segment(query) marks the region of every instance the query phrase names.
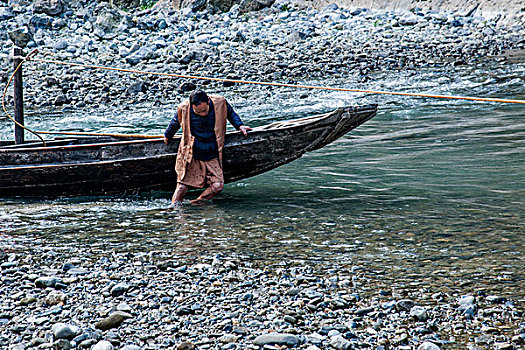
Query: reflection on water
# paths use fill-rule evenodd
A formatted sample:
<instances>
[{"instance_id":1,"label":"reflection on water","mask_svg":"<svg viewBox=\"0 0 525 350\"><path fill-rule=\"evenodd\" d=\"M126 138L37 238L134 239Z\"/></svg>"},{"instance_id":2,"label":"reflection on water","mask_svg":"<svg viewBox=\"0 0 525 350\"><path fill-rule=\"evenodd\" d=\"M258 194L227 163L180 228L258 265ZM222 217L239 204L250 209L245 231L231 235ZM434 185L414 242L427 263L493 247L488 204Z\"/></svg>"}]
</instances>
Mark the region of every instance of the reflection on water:
<instances>
[{"instance_id":1,"label":"reflection on water","mask_svg":"<svg viewBox=\"0 0 525 350\"><path fill-rule=\"evenodd\" d=\"M56 250L78 248L95 251L124 250L146 251L165 250L196 256L205 252L233 254L262 263L288 263L324 265L361 265L366 273L375 276L373 288L380 286L407 285L423 280L431 280L435 287L460 291L485 289L507 295L525 297L523 268L525 264L524 213L525 184L524 145L525 126L523 107L495 104L353 95L338 93L311 93L307 99L297 99L298 93L283 90L282 94L260 94L256 99L227 93L248 124L256 125L331 109L340 105L375 102L381 104L378 116L331 145L272 172L226 186L225 192L213 204L202 207L186 206L182 212L165 211L170 193L152 192L136 196L90 197L50 200L0 199L0 239L5 250L23 251L37 247ZM371 88L411 90L417 84L421 92L463 94L525 99L524 67L499 67L491 70L458 72L456 77L443 77L441 72L379 74ZM71 116L57 124L58 116L36 120L37 128L57 129L76 128L96 131L160 133L169 119L169 108L132 111L126 121L130 126L115 126L113 120L103 113L87 117ZM2 139L10 137L8 131L2 131Z\"/></svg>"}]
</instances>

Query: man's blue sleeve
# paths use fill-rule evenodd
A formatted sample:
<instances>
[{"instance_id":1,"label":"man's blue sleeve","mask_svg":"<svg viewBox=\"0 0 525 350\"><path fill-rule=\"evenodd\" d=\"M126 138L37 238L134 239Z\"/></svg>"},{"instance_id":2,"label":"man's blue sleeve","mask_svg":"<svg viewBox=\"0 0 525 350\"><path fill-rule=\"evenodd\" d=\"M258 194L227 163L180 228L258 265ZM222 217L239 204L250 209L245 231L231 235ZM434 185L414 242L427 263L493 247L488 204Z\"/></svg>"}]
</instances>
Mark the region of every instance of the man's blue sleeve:
<instances>
[{"instance_id":1,"label":"man's blue sleeve","mask_svg":"<svg viewBox=\"0 0 525 350\"><path fill-rule=\"evenodd\" d=\"M239 130L240 126L244 125L243 124L242 120L240 118L237 114L233 109L231 105L227 102L226 101L227 107L227 117L229 122L233 125L236 130Z\"/></svg>"},{"instance_id":2,"label":"man's blue sleeve","mask_svg":"<svg viewBox=\"0 0 525 350\"><path fill-rule=\"evenodd\" d=\"M172 139L175 134L180 128L181 126L179 121L178 118L177 112L175 112L175 115L170 122L170 123L165 132L164 135L167 139Z\"/></svg>"}]
</instances>

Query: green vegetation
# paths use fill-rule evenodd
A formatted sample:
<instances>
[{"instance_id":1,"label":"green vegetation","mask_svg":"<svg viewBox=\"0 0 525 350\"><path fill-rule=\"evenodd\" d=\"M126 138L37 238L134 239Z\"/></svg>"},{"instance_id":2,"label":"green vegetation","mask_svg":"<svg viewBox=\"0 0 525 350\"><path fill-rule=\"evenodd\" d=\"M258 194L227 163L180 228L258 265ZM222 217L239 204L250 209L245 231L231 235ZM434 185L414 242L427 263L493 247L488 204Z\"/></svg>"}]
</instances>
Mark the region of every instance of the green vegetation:
<instances>
[{"instance_id":1,"label":"green vegetation","mask_svg":"<svg viewBox=\"0 0 525 350\"><path fill-rule=\"evenodd\" d=\"M140 3L139 8L142 10L148 9L152 7L158 0L141 0Z\"/></svg>"}]
</instances>

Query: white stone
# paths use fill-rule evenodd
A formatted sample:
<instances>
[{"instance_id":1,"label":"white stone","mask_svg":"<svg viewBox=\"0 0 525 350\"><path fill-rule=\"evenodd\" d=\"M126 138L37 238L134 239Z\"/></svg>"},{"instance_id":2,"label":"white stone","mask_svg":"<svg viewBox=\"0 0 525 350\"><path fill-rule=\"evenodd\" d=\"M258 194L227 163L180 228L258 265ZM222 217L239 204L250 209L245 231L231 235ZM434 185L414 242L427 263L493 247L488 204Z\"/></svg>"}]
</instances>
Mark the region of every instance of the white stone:
<instances>
[{"instance_id":1,"label":"white stone","mask_svg":"<svg viewBox=\"0 0 525 350\"><path fill-rule=\"evenodd\" d=\"M438 346L431 342L423 342L418 348L418 350L441 350Z\"/></svg>"},{"instance_id":2,"label":"white stone","mask_svg":"<svg viewBox=\"0 0 525 350\"><path fill-rule=\"evenodd\" d=\"M100 341L91 349L94 350L114 350L114 348L112 344L108 341L104 340Z\"/></svg>"}]
</instances>

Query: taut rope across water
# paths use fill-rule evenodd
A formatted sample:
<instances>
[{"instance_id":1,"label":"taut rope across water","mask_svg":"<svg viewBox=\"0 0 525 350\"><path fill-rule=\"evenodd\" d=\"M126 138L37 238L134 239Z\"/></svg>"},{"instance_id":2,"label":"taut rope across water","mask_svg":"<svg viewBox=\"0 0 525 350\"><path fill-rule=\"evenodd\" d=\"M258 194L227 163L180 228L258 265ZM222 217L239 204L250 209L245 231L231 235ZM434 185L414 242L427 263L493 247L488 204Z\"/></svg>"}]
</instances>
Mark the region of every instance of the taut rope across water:
<instances>
[{"instance_id":1,"label":"taut rope across water","mask_svg":"<svg viewBox=\"0 0 525 350\"><path fill-rule=\"evenodd\" d=\"M405 96L415 97L430 98L451 99L477 101L521 104L525 104L525 100L520 100L493 98L486 98L463 96L439 95L411 93L384 91L342 88L322 86L302 85L271 82L265 82L244 80L221 78L198 76L187 75L168 73L144 71L111 67L58 61L54 60L40 59L33 59L33 61L56 64L83 67L87 68L108 70L139 74L165 76L179 78L225 82L270 86L295 88L323 90L362 93L379 94Z\"/></svg>"},{"instance_id":2,"label":"taut rope across water","mask_svg":"<svg viewBox=\"0 0 525 350\"><path fill-rule=\"evenodd\" d=\"M506 99L496 98L488 98L465 96L439 95L386 91L345 88L322 86L292 84L272 82L266 82L245 80L188 75L146 71L95 65L34 58L33 56L37 54L39 50L35 49L23 58L6 85L2 98L2 105L5 113L15 124L36 135L45 144L44 140L38 133L53 134L84 135L103 136L127 137L127 135L121 134L106 134L82 132L71 132L67 133L39 131L34 131L17 122L7 111L5 107L5 98L8 88L16 73L21 67L24 62L34 61L37 62L97 69L123 72L135 74L165 76L169 77L234 83L281 87L295 88L315 90L322 90L361 93L428 98L463 100L483 102L490 102L516 104L525 104L525 100ZM141 135L145 138L155 138L159 136ZM138 137L140 135L132 135Z\"/></svg>"}]
</instances>

